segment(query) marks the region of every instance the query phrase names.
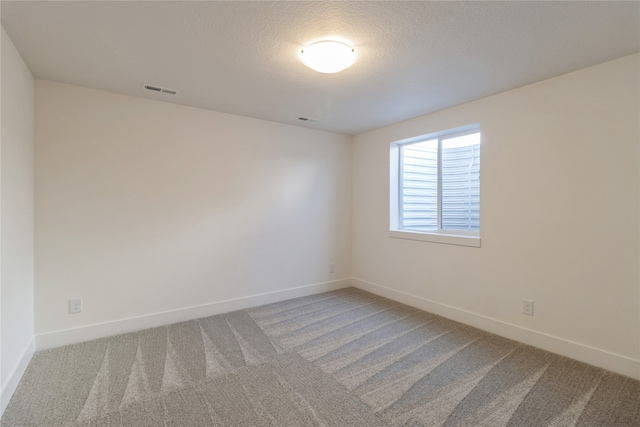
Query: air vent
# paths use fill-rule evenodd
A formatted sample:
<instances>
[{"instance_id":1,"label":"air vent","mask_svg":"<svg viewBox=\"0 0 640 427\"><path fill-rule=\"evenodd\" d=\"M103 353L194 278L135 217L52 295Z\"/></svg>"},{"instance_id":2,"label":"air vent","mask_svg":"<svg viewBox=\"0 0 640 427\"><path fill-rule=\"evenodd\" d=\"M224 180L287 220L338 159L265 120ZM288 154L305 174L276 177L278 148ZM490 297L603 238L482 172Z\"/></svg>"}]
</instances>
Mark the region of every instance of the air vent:
<instances>
[{"instance_id":1,"label":"air vent","mask_svg":"<svg viewBox=\"0 0 640 427\"><path fill-rule=\"evenodd\" d=\"M159 92L168 94L172 95L176 95L177 91L175 90L148 85L144 85L144 88L151 91Z\"/></svg>"},{"instance_id":2,"label":"air vent","mask_svg":"<svg viewBox=\"0 0 640 427\"><path fill-rule=\"evenodd\" d=\"M306 117L299 117L298 120L313 123L318 122L318 119Z\"/></svg>"}]
</instances>

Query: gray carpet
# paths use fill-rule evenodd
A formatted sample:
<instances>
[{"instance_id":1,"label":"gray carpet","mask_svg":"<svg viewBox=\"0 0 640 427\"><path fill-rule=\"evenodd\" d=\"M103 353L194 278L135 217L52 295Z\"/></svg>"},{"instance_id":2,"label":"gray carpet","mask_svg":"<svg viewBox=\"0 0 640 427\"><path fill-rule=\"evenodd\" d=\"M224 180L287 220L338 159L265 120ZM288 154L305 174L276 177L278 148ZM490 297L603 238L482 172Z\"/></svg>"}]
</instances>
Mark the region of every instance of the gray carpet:
<instances>
[{"instance_id":1,"label":"gray carpet","mask_svg":"<svg viewBox=\"0 0 640 427\"><path fill-rule=\"evenodd\" d=\"M416 427L439 426L607 426L640 426L640 382L519 343L352 288L244 310L45 351L36 352L2 419L2 426L393 426Z\"/></svg>"}]
</instances>

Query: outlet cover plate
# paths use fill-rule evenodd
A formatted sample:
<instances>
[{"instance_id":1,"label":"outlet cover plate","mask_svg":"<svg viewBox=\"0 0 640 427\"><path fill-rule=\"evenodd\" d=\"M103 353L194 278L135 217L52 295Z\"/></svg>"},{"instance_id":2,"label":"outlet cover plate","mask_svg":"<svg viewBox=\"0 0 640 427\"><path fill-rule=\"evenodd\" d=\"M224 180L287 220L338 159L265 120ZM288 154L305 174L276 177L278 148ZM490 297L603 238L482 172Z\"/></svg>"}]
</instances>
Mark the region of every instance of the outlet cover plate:
<instances>
[{"instance_id":1,"label":"outlet cover plate","mask_svg":"<svg viewBox=\"0 0 640 427\"><path fill-rule=\"evenodd\" d=\"M76 298L74 299L70 299L69 302L69 314L76 314L82 312L82 299L80 298Z\"/></svg>"}]
</instances>

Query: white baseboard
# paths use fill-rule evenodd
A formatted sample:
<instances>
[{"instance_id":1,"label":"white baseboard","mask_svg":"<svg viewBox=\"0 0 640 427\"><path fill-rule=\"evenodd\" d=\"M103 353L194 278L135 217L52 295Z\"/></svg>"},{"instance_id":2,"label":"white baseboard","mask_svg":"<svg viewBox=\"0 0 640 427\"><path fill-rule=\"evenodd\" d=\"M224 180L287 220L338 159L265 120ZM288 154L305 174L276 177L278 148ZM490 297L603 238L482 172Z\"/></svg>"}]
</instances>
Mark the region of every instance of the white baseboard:
<instances>
[{"instance_id":1,"label":"white baseboard","mask_svg":"<svg viewBox=\"0 0 640 427\"><path fill-rule=\"evenodd\" d=\"M36 335L37 351L91 340L170 324L253 307L294 298L335 290L351 286L351 278L281 290L226 300L174 310L135 317L122 319L70 329L49 332Z\"/></svg>"},{"instance_id":2,"label":"white baseboard","mask_svg":"<svg viewBox=\"0 0 640 427\"><path fill-rule=\"evenodd\" d=\"M640 361L624 356L526 328L444 304L355 278L352 278L352 286L379 295L404 304L448 318L501 336L558 354L637 379L640 379Z\"/></svg>"},{"instance_id":3,"label":"white baseboard","mask_svg":"<svg viewBox=\"0 0 640 427\"><path fill-rule=\"evenodd\" d=\"M3 414L21 379L36 349L36 343L35 336L32 336L29 342L25 348L20 358L8 376L6 381L2 385L0 393L0 416Z\"/></svg>"}]
</instances>

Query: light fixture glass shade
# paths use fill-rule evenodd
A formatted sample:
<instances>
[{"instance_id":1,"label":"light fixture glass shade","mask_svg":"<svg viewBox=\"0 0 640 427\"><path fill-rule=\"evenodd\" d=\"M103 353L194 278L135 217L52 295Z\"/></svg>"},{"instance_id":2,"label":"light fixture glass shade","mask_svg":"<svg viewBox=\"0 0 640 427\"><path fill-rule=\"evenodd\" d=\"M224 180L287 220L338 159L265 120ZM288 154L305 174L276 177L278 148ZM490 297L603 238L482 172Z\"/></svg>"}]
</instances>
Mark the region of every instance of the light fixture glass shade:
<instances>
[{"instance_id":1,"label":"light fixture glass shade","mask_svg":"<svg viewBox=\"0 0 640 427\"><path fill-rule=\"evenodd\" d=\"M300 53L300 58L303 63L314 70L323 73L337 73L349 67L354 63L356 56L355 52L353 48L341 42L335 41L320 41L303 48Z\"/></svg>"}]
</instances>

